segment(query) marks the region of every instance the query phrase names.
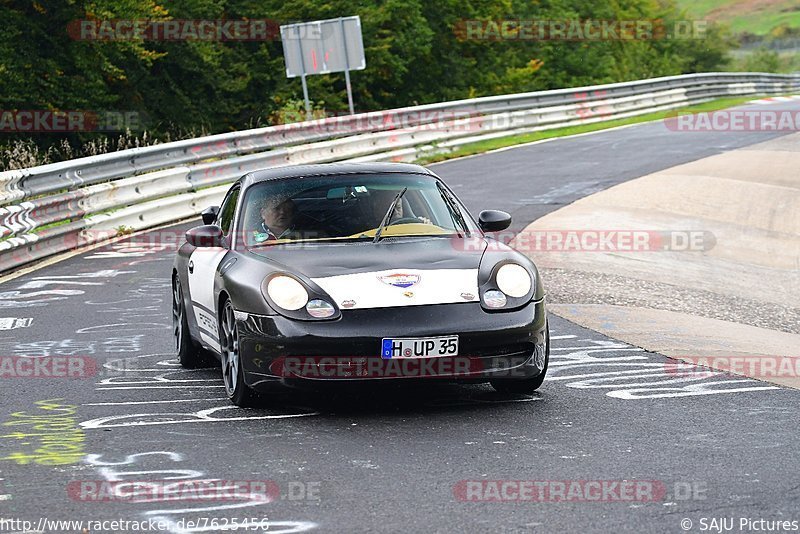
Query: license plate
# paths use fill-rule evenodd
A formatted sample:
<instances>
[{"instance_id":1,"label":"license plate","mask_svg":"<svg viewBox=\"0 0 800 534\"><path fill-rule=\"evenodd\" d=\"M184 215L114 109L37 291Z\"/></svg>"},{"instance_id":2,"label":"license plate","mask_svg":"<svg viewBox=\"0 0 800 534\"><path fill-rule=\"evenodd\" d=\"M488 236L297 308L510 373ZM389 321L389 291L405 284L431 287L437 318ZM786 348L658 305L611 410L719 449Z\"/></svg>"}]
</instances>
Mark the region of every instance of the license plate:
<instances>
[{"instance_id":1,"label":"license plate","mask_svg":"<svg viewBox=\"0 0 800 534\"><path fill-rule=\"evenodd\" d=\"M458 336L448 336L444 337L418 338L383 338L381 356L384 359L417 358L426 358L452 356L458 356Z\"/></svg>"}]
</instances>

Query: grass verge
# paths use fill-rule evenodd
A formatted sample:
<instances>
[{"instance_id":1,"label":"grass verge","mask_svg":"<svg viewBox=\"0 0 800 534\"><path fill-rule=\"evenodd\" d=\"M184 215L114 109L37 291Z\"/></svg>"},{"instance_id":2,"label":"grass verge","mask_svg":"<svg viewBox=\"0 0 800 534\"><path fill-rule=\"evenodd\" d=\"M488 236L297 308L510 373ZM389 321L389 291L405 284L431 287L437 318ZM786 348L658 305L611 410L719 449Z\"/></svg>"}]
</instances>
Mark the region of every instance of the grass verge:
<instances>
[{"instance_id":1,"label":"grass verge","mask_svg":"<svg viewBox=\"0 0 800 534\"><path fill-rule=\"evenodd\" d=\"M482 153L501 148L548 139L598 131L612 128L664 119L678 112L710 112L741 105L752 100L760 98L765 95L749 95L747 96L722 98L699 104L682 108L650 113L632 117L589 124L564 127L481 141L464 145L450 152L429 155L417 159L414 163L424 165Z\"/></svg>"}]
</instances>

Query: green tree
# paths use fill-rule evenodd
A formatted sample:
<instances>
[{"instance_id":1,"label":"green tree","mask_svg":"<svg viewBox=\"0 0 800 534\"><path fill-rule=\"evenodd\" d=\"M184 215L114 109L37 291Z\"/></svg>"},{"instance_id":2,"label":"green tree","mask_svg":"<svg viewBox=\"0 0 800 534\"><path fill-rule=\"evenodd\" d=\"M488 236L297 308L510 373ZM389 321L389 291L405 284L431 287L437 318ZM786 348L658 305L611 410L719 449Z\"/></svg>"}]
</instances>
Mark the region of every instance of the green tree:
<instances>
[{"instance_id":1,"label":"green tree","mask_svg":"<svg viewBox=\"0 0 800 534\"><path fill-rule=\"evenodd\" d=\"M489 95L580 86L724 68L731 41L724 27L710 27L706 34L692 39L588 40L473 39L463 33L465 21L536 20L661 20L667 28L677 20L690 19L669 0L347 0L71 0L0 0L4 24L0 30L0 109L122 110L143 112L149 129L158 138L209 131L215 133L268 124L279 110L294 109L302 96L300 79L286 79L280 35L261 41L119 41L74 39L75 21L86 19L266 19L278 24L355 15L361 16L367 67L351 74L356 109L374 110ZM343 74L309 76L309 93L316 105L330 112L343 112L348 108ZM774 58L760 54L746 68L773 70ZM43 149L62 138L36 137ZM80 142L85 136L70 136L70 141Z\"/></svg>"}]
</instances>

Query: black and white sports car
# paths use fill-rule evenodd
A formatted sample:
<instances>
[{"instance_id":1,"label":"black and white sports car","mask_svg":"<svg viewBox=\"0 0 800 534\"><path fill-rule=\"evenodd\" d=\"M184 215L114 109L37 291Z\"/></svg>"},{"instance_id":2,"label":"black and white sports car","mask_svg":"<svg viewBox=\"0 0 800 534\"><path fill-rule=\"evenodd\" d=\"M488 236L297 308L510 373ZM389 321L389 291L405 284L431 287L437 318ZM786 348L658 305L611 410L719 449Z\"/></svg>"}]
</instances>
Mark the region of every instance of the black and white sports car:
<instances>
[{"instance_id":1,"label":"black and white sports car","mask_svg":"<svg viewBox=\"0 0 800 534\"><path fill-rule=\"evenodd\" d=\"M401 380L426 378L491 383L499 392L530 393L542 384L549 361L549 338L544 291L535 266L529 259L487 234L508 228L512 216L502 211L482 211L477 221L436 174L420 166L400 164L332 164L271 169L249 173L232 185L221 205L202 212L204 225L191 229L177 253L173 273L173 321L178 357L184 367L197 367L219 359L228 397L239 406L253 405L258 399L258 391L273 381L293 385L353 381Z\"/></svg>"}]
</instances>

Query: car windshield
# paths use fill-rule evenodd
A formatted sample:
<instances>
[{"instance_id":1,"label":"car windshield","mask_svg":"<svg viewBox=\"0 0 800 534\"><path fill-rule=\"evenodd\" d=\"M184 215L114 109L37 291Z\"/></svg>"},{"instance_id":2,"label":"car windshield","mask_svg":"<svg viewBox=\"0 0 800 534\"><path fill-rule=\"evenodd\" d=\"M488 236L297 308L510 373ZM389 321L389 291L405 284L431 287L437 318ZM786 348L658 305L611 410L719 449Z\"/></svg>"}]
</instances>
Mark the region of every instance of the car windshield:
<instances>
[{"instance_id":1,"label":"car windshield","mask_svg":"<svg viewBox=\"0 0 800 534\"><path fill-rule=\"evenodd\" d=\"M357 174L294 178L268 181L251 186L246 194L240 227L243 231L246 245L251 246L271 245L299 241L319 241L374 240L382 222L387 219L380 235L382 239L400 236L449 236L470 234L478 229L458 201L434 177L411 174L389 173L385 174ZM390 212L393 202L405 188L405 192Z\"/></svg>"}]
</instances>

